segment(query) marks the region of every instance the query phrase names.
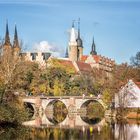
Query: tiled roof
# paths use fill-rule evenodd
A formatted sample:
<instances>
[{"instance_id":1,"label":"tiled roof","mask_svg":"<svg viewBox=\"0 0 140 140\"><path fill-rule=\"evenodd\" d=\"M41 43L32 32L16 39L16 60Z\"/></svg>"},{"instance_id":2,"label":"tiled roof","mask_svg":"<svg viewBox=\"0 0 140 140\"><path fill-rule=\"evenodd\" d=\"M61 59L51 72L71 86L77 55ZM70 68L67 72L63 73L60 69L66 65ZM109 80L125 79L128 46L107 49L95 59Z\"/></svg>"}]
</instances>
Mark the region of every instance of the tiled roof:
<instances>
[{"instance_id":1,"label":"tiled roof","mask_svg":"<svg viewBox=\"0 0 140 140\"><path fill-rule=\"evenodd\" d=\"M81 60L83 62L85 62L88 56L89 55L82 55Z\"/></svg>"},{"instance_id":2,"label":"tiled roof","mask_svg":"<svg viewBox=\"0 0 140 140\"><path fill-rule=\"evenodd\" d=\"M92 70L92 69L90 65L91 64L89 64L82 62L77 61L76 63L78 67L80 72L91 72Z\"/></svg>"},{"instance_id":3,"label":"tiled roof","mask_svg":"<svg viewBox=\"0 0 140 140\"><path fill-rule=\"evenodd\" d=\"M101 57L102 56L96 55L94 55L92 56L96 63L98 63Z\"/></svg>"}]
</instances>

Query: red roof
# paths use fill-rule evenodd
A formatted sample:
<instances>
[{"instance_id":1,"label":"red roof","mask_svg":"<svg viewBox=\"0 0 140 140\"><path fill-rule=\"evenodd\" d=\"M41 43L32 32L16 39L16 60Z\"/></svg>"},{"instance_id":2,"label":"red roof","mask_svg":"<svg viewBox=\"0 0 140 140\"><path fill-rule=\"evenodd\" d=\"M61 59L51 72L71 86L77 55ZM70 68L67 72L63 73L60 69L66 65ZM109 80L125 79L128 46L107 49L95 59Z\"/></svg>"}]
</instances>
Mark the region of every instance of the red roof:
<instances>
[{"instance_id":1,"label":"red roof","mask_svg":"<svg viewBox=\"0 0 140 140\"><path fill-rule=\"evenodd\" d=\"M83 62L85 62L88 56L86 55L82 55L81 60Z\"/></svg>"},{"instance_id":2,"label":"red roof","mask_svg":"<svg viewBox=\"0 0 140 140\"><path fill-rule=\"evenodd\" d=\"M90 66L91 65L83 62L77 61L76 63L78 67L80 72L91 72L92 71L92 67Z\"/></svg>"},{"instance_id":3,"label":"red roof","mask_svg":"<svg viewBox=\"0 0 140 140\"><path fill-rule=\"evenodd\" d=\"M93 59L94 59L96 63L98 63L101 57L98 55L93 55Z\"/></svg>"}]
</instances>

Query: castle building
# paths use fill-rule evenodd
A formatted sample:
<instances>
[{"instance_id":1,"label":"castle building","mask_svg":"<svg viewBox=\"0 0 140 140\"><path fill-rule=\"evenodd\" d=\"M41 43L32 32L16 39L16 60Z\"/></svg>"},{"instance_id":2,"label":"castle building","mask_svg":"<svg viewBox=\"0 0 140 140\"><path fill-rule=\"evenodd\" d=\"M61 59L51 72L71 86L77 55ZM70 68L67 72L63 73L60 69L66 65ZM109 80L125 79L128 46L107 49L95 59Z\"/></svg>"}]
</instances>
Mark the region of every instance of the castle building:
<instances>
[{"instance_id":1,"label":"castle building","mask_svg":"<svg viewBox=\"0 0 140 140\"><path fill-rule=\"evenodd\" d=\"M70 37L68 45L68 49L66 49L66 53L65 57L69 59L68 60L77 62L76 61L85 63L89 64L92 68L96 68L102 70L106 72L108 76L109 76L113 69L115 64L115 61L107 57L103 56L97 54L96 47L94 39L94 36L93 39L91 47L91 50L89 55L83 55L83 42L80 36L80 21L78 21L78 35L76 34L77 32L74 27L74 23L73 22L72 27L70 33Z\"/></svg>"}]
</instances>

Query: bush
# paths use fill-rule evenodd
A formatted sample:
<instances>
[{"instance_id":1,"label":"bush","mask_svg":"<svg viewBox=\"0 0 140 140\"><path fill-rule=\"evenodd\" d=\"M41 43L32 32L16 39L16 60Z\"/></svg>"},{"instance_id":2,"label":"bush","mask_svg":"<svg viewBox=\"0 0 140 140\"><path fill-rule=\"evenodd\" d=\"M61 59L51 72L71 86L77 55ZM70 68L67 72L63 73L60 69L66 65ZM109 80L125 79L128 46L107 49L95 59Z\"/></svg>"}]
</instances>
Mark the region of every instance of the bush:
<instances>
[{"instance_id":1,"label":"bush","mask_svg":"<svg viewBox=\"0 0 140 140\"><path fill-rule=\"evenodd\" d=\"M0 123L4 123L9 124L7 123L11 124L12 123L18 125L18 124L22 124L23 121L27 120L28 113L26 112L25 112L24 108L21 107L20 109L17 105L13 104L1 104L0 107Z\"/></svg>"}]
</instances>

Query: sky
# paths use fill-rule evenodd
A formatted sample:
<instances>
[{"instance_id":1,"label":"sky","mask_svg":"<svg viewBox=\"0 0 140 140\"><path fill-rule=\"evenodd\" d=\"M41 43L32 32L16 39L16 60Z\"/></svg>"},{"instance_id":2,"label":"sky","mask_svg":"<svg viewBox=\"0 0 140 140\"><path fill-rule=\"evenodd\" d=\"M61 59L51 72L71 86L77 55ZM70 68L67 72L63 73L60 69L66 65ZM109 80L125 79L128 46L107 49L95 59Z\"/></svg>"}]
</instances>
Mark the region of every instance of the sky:
<instances>
[{"instance_id":1,"label":"sky","mask_svg":"<svg viewBox=\"0 0 140 140\"><path fill-rule=\"evenodd\" d=\"M12 42L14 35L14 28L16 23L17 27L19 39L23 41L23 47L27 51L37 51L35 50L51 51L57 55L64 56L65 50L68 45L69 37L69 31L72 25L72 21L75 20L75 27L77 30L77 22L80 17L80 25L81 37L83 41L84 50L84 54L87 55L90 53L92 43L93 35L94 38L98 54L108 57L115 60L118 64L126 62L130 63L130 58L136 54L140 49L140 0L0 0L0 38L4 39L5 33L6 20L8 19L9 30Z\"/></svg>"}]
</instances>

